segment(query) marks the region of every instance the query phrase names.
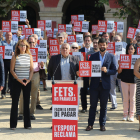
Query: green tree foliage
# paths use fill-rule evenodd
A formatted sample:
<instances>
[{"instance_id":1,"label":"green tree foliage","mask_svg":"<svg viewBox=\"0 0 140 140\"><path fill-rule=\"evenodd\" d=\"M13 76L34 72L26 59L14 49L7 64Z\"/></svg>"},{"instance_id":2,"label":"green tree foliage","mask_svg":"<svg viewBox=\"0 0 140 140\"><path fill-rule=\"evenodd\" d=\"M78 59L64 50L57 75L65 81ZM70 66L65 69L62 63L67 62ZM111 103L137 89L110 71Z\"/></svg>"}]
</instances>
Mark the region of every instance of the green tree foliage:
<instances>
[{"instance_id":1,"label":"green tree foliage","mask_svg":"<svg viewBox=\"0 0 140 140\"><path fill-rule=\"evenodd\" d=\"M9 11L14 8L15 9L23 9L21 8L27 5L27 3L32 2L38 2L42 0L0 0L0 17L2 17L6 16Z\"/></svg>"},{"instance_id":2,"label":"green tree foliage","mask_svg":"<svg viewBox=\"0 0 140 140\"><path fill-rule=\"evenodd\" d=\"M130 15L132 16L134 20L133 23L136 24L137 24L139 19L140 19L140 0L116 0L115 3L119 5L120 5L121 8L119 8L116 10L118 11L113 14L115 16L119 16L119 17L124 19L128 16L126 15ZM95 6L99 7L103 5L104 4L110 5L109 4L109 0L98 0L98 1ZM108 10L108 12L112 11L110 10L112 9Z\"/></svg>"}]
</instances>

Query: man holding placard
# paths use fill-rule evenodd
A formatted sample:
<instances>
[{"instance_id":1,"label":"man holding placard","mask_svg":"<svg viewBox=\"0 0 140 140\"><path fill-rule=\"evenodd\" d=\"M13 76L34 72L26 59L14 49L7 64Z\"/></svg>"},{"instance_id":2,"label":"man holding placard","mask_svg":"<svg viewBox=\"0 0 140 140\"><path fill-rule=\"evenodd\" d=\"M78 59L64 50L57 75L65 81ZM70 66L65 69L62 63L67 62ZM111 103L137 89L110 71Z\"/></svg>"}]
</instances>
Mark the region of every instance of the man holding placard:
<instances>
[{"instance_id":1,"label":"man holding placard","mask_svg":"<svg viewBox=\"0 0 140 140\"><path fill-rule=\"evenodd\" d=\"M16 42L12 40L12 33L10 32L6 32L5 38L6 36L6 38L7 39L1 42L2 46L5 46L5 56L4 63L5 77L5 82L7 79L8 71L9 73L10 87L10 91L11 89L10 94L12 97L12 76L10 72L10 64L13 52L14 52L14 47L15 49ZM1 99L5 99L6 97L6 81L3 89L1 93L1 97L2 95Z\"/></svg>"},{"instance_id":2,"label":"man holding placard","mask_svg":"<svg viewBox=\"0 0 140 140\"><path fill-rule=\"evenodd\" d=\"M91 56L89 60L90 61L101 61L102 67L101 66L102 76L100 77L93 77L91 78L90 89L90 107L89 114L88 125L86 129L86 131L89 131L93 129L93 125L95 120L96 111L98 100L99 97L100 101L100 116L99 120L100 126L100 131L106 131L105 126L106 120L107 106L107 102L109 97L110 89L110 75L112 75L116 74L117 70L116 67L116 63L114 55L111 54L106 51L107 47L107 40L103 38L100 38L98 44L100 51L93 54Z\"/></svg>"}]
</instances>

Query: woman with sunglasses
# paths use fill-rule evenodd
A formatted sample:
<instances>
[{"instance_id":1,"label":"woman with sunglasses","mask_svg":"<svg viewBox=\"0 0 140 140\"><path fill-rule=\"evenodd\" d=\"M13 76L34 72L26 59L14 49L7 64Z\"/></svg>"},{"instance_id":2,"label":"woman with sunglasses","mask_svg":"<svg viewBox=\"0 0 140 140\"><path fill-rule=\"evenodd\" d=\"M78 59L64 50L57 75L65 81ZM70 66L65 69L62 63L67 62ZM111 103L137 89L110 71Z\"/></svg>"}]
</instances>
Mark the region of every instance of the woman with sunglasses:
<instances>
[{"instance_id":1,"label":"woman with sunglasses","mask_svg":"<svg viewBox=\"0 0 140 140\"><path fill-rule=\"evenodd\" d=\"M30 52L30 47L26 40L19 40L15 48L15 56L14 54L11 60L11 62L10 71L14 78L13 83L13 88L12 103L10 119L10 126L11 130L15 130L17 125L18 107L19 95L20 97L21 90L23 90L24 106L24 128L27 129L31 129L30 113L29 106L30 97L31 85L31 79L33 75L33 60L32 56Z\"/></svg>"}]
</instances>

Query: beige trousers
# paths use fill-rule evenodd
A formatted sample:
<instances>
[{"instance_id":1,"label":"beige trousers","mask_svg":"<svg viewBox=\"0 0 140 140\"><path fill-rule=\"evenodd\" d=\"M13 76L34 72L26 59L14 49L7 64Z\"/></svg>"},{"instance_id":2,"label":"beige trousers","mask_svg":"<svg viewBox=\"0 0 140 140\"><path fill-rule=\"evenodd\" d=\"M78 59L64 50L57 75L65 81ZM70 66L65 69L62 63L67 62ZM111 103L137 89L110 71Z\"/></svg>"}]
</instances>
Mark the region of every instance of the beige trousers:
<instances>
[{"instance_id":1,"label":"beige trousers","mask_svg":"<svg viewBox=\"0 0 140 140\"><path fill-rule=\"evenodd\" d=\"M39 87L40 79L39 72L35 73L34 73L32 78L31 81L31 102L30 111L30 115L36 114L35 113L37 100L37 96ZM19 115L23 115L23 96L22 91L20 95L19 108Z\"/></svg>"}]
</instances>

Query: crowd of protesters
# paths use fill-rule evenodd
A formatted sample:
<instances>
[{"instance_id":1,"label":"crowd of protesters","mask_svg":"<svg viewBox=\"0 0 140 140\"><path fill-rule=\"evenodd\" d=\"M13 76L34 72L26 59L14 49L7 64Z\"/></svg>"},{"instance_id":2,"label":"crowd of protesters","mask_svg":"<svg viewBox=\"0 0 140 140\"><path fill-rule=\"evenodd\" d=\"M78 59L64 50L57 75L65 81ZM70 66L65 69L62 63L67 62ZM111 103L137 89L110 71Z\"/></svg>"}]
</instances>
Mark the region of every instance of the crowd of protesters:
<instances>
[{"instance_id":1,"label":"crowd of protesters","mask_svg":"<svg viewBox=\"0 0 140 140\"><path fill-rule=\"evenodd\" d=\"M43 82L43 89L47 92L45 80L46 80L46 75L44 67L45 65L47 68L49 81L54 75L54 80L75 80L75 74L78 81L79 79L79 62L81 58L76 56L70 55L70 52L86 52L86 61L97 61L101 61L102 67L101 69L102 73L102 77L91 77L85 77L81 78L83 81L83 87L80 89L79 87L78 93L81 98L81 106L82 108L81 113L87 113L87 95L90 94L90 104L88 124L85 131L90 131L93 127L97 110L96 110L99 99L100 101L100 119L99 117L100 128L101 132L106 130L105 126L107 114L107 105L108 99L111 99L112 105L110 110L114 110L117 109L117 102L116 89L117 85L120 90L123 104L123 116L122 121L128 121L133 122L135 113L140 125L140 59L137 60L135 64L134 69L120 69L120 61L115 54L110 54L107 50L107 46L109 42L123 42L123 50L124 54L135 55L138 47L140 46L140 31L136 35L136 39L134 40L131 39L129 44L123 41L123 33L118 33L114 31L109 35L107 32L103 32L101 36L97 30L96 33L98 33L94 36L89 32L83 33L83 45L79 46L77 42L73 42L70 46L66 41L68 36L65 32L57 33L56 39L61 47L60 54L52 56L49 55L49 46L47 46L49 60L47 65L43 62L33 62L32 56L30 52L30 48L40 47L38 43L37 45L38 37L36 34L30 35L26 41L24 34L22 36L22 29L19 25L16 35L14 35L10 32L6 32L5 38L2 33L4 32L0 31L0 46L13 46L12 60L2 58L0 54L0 83L1 99L6 99L6 92L10 92L10 95L12 99L12 102L10 118L10 128L15 131L17 124L17 120L21 120L24 119L24 129L31 129L31 120L35 120L35 109L43 109L40 103L40 92L39 88L40 82L40 78ZM44 32L44 38L40 38L45 40L49 39L46 35L46 29ZM45 75L41 79L40 71ZM30 28L28 19L26 23L29 29ZM82 34L77 32L72 31L72 34ZM18 112L18 101L20 101L19 104L19 115ZM8 80L8 90L6 91L7 82ZM89 59L88 59L88 55L91 55ZM135 103L136 105L136 112L135 109ZM31 97L31 103L30 100L30 95Z\"/></svg>"}]
</instances>

